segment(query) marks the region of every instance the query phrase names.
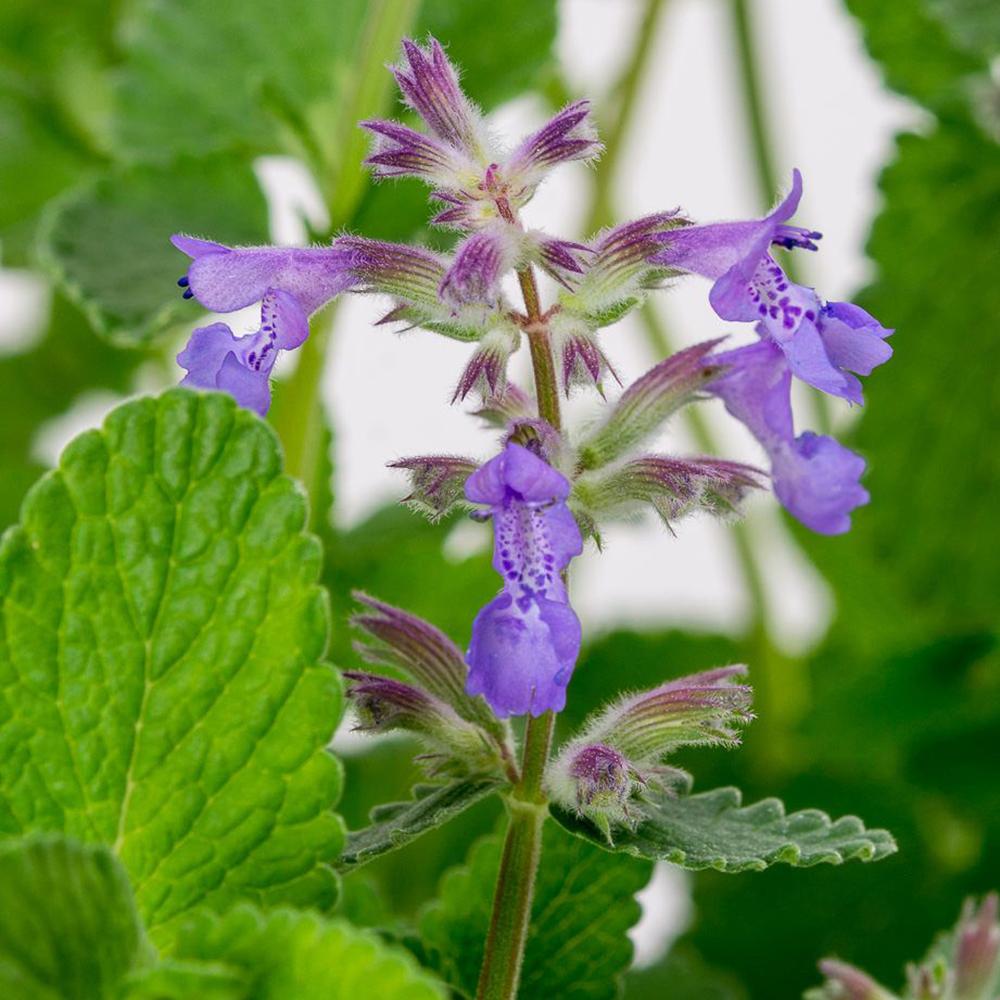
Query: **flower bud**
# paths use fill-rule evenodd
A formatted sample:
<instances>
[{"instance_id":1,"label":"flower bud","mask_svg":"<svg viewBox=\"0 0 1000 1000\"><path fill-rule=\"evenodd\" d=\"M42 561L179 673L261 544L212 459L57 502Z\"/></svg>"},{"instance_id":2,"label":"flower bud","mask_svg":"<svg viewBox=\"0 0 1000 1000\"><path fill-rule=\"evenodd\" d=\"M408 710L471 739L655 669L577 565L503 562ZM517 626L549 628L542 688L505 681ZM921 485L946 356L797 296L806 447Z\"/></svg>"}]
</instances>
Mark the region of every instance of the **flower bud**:
<instances>
[{"instance_id":1,"label":"flower bud","mask_svg":"<svg viewBox=\"0 0 1000 1000\"><path fill-rule=\"evenodd\" d=\"M400 502L427 517L432 522L437 522L457 508L466 508L470 506L464 498L464 484L468 477L479 467L479 463L469 459L453 456L418 456L389 463L389 468L405 470L409 475L412 492Z\"/></svg>"},{"instance_id":2,"label":"flower bud","mask_svg":"<svg viewBox=\"0 0 1000 1000\"><path fill-rule=\"evenodd\" d=\"M574 500L594 521L631 514L639 504L651 506L669 528L674 521L696 510L703 510L720 517L737 516L749 491L766 486L767 478L762 471L745 464L706 457L679 458L646 454L607 471L599 470L580 476L574 486Z\"/></svg>"},{"instance_id":3,"label":"flower bud","mask_svg":"<svg viewBox=\"0 0 1000 1000\"><path fill-rule=\"evenodd\" d=\"M482 407L473 414L483 419L491 426L503 428L516 421L531 419L535 411L532 397L514 383L508 381L502 392L484 398Z\"/></svg>"},{"instance_id":4,"label":"flower bud","mask_svg":"<svg viewBox=\"0 0 1000 1000\"><path fill-rule=\"evenodd\" d=\"M432 762L431 770L435 773L470 774L496 770L500 760L496 747L478 727L464 720L444 701L416 687L385 676L355 671L344 671L344 677L348 681L347 694L358 716L357 730L369 733L383 733L393 731L409 732L421 739L432 752L423 760Z\"/></svg>"},{"instance_id":5,"label":"flower bud","mask_svg":"<svg viewBox=\"0 0 1000 1000\"><path fill-rule=\"evenodd\" d=\"M632 819L628 804L640 798L642 789L651 784L668 791L673 786L687 784L689 777L684 771L664 764L665 756L685 745L735 745L739 740L737 727L752 719L750 687L731 683L734 677L746 673L744 666L731 666L676 679L651 690L628 696L588 718L579 735L566 744L546 772L546 787L554 802L590 819L610 839L610 826L626 824Z\"/></svg>"},{"instance_id":6,"label":"flower bud","mask_svg":"<svg viewBox=\"0 0 1000 1000\"><path fill-rule=\"evenodd\" d=\"M603 231L591 244L592 256L586 263L583 276L574 283L573 290L560 296L560 304L564 310L585 319L593 329L612 324L641 303L647 294L675 272L664 266L650 263L649 257L662 250L662 242L658 237L671 230L688 224L688 220L673 211L655 214Z\"/></svg>"},{"instance_id":7,"label":"flower bud","mask_svg":"<svg viewBox=\"0 0 1000 1000\"><path fill-rule=\"evenodd\" d=\"M956 929L953 960L955 976L954 1000L991 1000L1000 985L1000 926L998 922L998 896L995 892L988 895L977 909L971 900L967 901Z\"/></svg>"},{"instance_id":8,"label":"flower bud","mask_svg":"<svg viewBox=\"0 0 1000 1000\"><path fill-rule=\"evenodd\" d=\"M461 376L452 398L453 403L462 400L472 391L478 389L485 400L503 393L506 385L506 374L508 361L520 344L520 331L511 323L496 326L482 338Z\"/></svg>"},{"instance_id":9,"label":"flower bud","mask_svg":"<svg viewBox=\"0 0 1000 1000\"><path fill-rule=\"evenodd\" d=\"M662 361L632 384L621 396L606 419L582 444L579 449L580 463L584 469L595 469L607 465L639 445L658 430L671 414L694 398L697 391L722 372L723 368L709 359L709 354L720 340L712 340L680 351Z\"/></svg>"},{"instance_id":10,"label":"flower bud","mask_svg":"<svg viewBox=\"0 0 1000 1000\"><path fill-rule=\"evenodd\" d=\"M806 1000L896 1000L895 996L886 990L864 972L846 963L827 958L818 964L827 981L820 987L809 991L806 995Z\"/></svg>"}]
</instances>

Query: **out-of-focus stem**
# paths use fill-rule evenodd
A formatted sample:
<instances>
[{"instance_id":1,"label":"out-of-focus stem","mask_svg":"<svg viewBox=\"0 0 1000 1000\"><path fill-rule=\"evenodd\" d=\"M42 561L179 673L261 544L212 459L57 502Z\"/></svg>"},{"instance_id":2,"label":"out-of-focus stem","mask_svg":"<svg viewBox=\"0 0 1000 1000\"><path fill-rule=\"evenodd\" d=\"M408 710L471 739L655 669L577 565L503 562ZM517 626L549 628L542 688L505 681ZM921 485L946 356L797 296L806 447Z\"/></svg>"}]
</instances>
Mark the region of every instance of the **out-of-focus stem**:
<instances>
[{"instance_id":1,"label":"out-of-focus stem","mask_svg":"<svg viewBox=\"0 0 1000 1000\"><path fill-rule=\"evenodd\" d=\"M333 234L348 223L357 206L365 181L363 173L364 140L356 121L382 113L393 81L384 66L395 55L400 39L414 23L420 0L372 0L368 9L357 66L343 102L333 142L321 149L321 161L313 164L330 213L329 232ZM284 447L286 472L303 482L312 499L312 528L320 527L315 517L324 515L317 502L327 468L321 384L334 316L330 308L313 319L311 336L300 349L297 367L281 390L281 405L276 407L273 422Z\"/></svg>"},{"instance_id":2,"label":"out-of-focus stem","mask_svg":"<svg viewBox=\"0 0 1000 1000\"><path fill-rule=\"evenodd\" d=\"M628 64L614 89L614 106L606 127L602 126L601 132L605 137L605 149L594 185L591 205L584 231L589 235L614 222L612 187L616 169L631 122L636 100L666 5L666 0L648 0L637 32L635 46Z\"/></svg>"}]
</instances>

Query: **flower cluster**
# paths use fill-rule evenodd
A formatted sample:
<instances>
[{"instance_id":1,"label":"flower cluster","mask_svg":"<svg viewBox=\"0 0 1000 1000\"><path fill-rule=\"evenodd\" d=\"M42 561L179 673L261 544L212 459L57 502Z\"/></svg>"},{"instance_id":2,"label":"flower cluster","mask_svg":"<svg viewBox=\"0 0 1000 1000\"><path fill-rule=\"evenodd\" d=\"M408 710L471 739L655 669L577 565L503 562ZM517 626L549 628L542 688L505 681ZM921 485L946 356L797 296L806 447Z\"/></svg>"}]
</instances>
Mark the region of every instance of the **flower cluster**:
<instances>
[{"instance_id":1,"label":"flower cluster","mask_svg":"<svg viewBox=\"0 0 1000 1000\"><path fill-rule=\"evenodd\" d=\"M994 1000L1000 990L1000 923L997 916L1000 903L997 893L991 893L977 906L969 899L953 932L942 937L932 948L929 956L921 963L907 966L907 987L898 995L886 989L861 970L842 961L827 959L819 963L826 980L822 986L807 993L806 1000Z\"/></svg>"},{"instance_id":2,"label":"flower cluster","mask_svg":"<svg viewBox=\"0 0 1000 1000\"><path fill-rule=\"evenodd\" d=\"M437 40L424 45L405 40L402 61L392 69L405 104L424 126L377 118L360 123L374 139L367 163L377 179L416 178L430 186L435 224L457 233L452 253L343 234L324 247L232 247L187 236L174 236L174 245L192 259L181 284L185 296L218 313L261 303L260 329L239 337L222 321L196 329L178 357L188 386L226 391L263 416L270 403L270 377L278 352L298 348L309 334L309 317L341 293L380 295L392 301L380 322L416 327L473 345L472 356L457 379L453 402L480 395L480 415L501 431L500 451L484 463L460 456L426 454L393 463L411 477L412 491L404 502L435 520L461 508L494 524L494 563L503 585L474 618L467 657L437 633L380 604L382 616L397 622L393 649L436 648L426 663L449 664L447 690L432 671L405 680L357 671L347 675L364 728L409 728L443 754L486 766L506 739L483 720L484 698L495 718L561 710L581 644L581 625L568 600L565 573L588 536L600 542L601 523L647 507L670 525L693 510L728 516L739 512L746 494L768 482L789 512L814 531L832 534L848 530L852 510L869 499L860 481L865 461L828 436L795 432L791 404L792 377L856 404L863 400L859 378L889 358L888 331L857 305L822 301L814 290L791 282L774 255L774 248L815 250L821 234L790 224L803 190L797 170L788 196L764 219L697 225L673 208L602 231L582 243L526 227L520 214L552 169L571 161L593 163L602 152L586 100L572 102L508 151L498 145ZM557 380L564 394L579 385L601 387L606 374L618 378L599 336L658 288L686 274L710 278L709 301L722 321L753 324L754 342L733 348L714 339L661 360L620 394L582 434L559 427ZM635 784L661 773L665 743L641 753L627 742L629 712L640 712L639 704L618 708L613 735L597 739L596 730L559 766L577 809L614 818L634 796ZM650 453L645 449L673 412L713 396L758 439L770 462L769 473L721 458ZM745 710L743 688L729 685L731 670L694 679L682 694L658 688L642 706L670 704L677 725L680 701L710 727ZM526 337L549 361L550 399L537 401L507 378L508 361ZM547 309L541 304L536 269L555 279L556 299ZM504 279L516 273L524 309L508 302Z\"/></svg>"}]
</instances>

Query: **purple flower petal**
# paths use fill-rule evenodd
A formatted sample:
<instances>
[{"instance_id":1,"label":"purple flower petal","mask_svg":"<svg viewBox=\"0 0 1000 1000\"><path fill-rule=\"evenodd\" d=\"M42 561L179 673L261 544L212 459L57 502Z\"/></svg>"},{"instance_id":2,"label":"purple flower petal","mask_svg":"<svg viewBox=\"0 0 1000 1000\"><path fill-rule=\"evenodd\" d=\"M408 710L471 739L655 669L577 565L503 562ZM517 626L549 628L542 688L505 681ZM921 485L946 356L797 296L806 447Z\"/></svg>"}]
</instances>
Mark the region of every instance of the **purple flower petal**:
<instances>
[{"instance_id":1,"label":"purple flower petal","mask_svg":"<svg viewBox=\"0 0 1000 1000\"><path fill-rule=\"evenodd\" d=\"M188 372L179 384L193 388L217 389L218 374L227 355L239 349L239 339L234 336L229 326L220 322L193 331L185 347L177 356L177 363Z\"/></svg>"},{"instance_id":2,"label":"purple flower petal","mask_svg":"<svg viewBox=\"0 0 1000 1000\"><path fill-rule=\"evenodd\" d=\"M255 411L262 417L267 414L270 404L270 386L267 374L252 370L239 361L234 353L230 352L224 359L216 380L217 388L232 395L240 406Z\"/></svg>"},{"instance_id":3,"label":"purple flower petal","mask_svg":"<svg viewBox=\"0 0 1000 1000\"><path fill-rule=\"evenodd\" d=\"M771 460L774 491L783 506L807 527L822 534L837 534L849 530L851 510L869 501L869 494L858 482L865 468L864 460L831 438L806 432L795 438L790 397L791 369L780 348L768 340L714 356L716 362L730 366L730 370L710 385L707 390L722 398L729 412L746 425L766 450Z\"/></svg>"},{"instance_id":4,"label":"purple flower petal","mask_svg":"<svg viewBox=\"0 0 1000 1000\"><path fill-rule=\"evenodd\" d=\"M785 447L774 452L772 472L775 492L784 507L806 526L819 533L832 535L847 532L851 525L849 514L851 510L868 502L871 496L858 482L865 469L865 460L832 438L805 432Z\"/></svg>"},{"instance_id":5,"label":"purple flower petal","mask_svg":"<svg viewBox=\"0 0 1000 1000\"><path fill-rule=\"evenodd\" d=\"M824 307L819 318L819 331L831 362L839 368L865 375L869 375L874 368L888 360L894 351L884 340L894 332L881 326L878 321L863 309L851 303L831 302Z\"/></svg>"},{"instance_id":6,"label":"purple flower petal","mask_svg":"<svg viewBox=\"0 0 1000 1000\"><path fill-rule=\"evenodd\" d=\"M468 659L470 666L467 691L470 695L483 695L495 713L501 718L529 713L535 717L547 711L560 711L565 707L566 691L578 654L581 638L581 628L578 618L568 604L542 599L533 600L526 611L521 609L509 592L504 592L484 607L475 618Z\"/></svg>"},{"instance_id":7,"label":"purple flower petal","mask_svg":"<svg viewBox=\"0 0 1000 1000\"><path fill-rule=\"evenodd\" d=\"M466 498L471 502L499 506L510 500L517 500L524 503L543 503L555 500L566 500L570 491L570 484L564 476L526 448L516 443L509 443L501 454L488 462L470 476L465 487Z\"/></svg>"},{"instance_id":8,"label":"purple flower petal","mask_svg":"<svg viewBox=\"0 0 1000 1000\"><path fill-rule=\"evenodd\" d=\"M264 247L232 248L183 236L173 236L172 243L193 258L187 274L190 291L205 308L218 312L230 312L260 301L269 288L290 293L297 298L307 316L328 301L352 286L355 280L351 270L352 256L339 246L304 248Z\"/></svg>"}]
</instances>

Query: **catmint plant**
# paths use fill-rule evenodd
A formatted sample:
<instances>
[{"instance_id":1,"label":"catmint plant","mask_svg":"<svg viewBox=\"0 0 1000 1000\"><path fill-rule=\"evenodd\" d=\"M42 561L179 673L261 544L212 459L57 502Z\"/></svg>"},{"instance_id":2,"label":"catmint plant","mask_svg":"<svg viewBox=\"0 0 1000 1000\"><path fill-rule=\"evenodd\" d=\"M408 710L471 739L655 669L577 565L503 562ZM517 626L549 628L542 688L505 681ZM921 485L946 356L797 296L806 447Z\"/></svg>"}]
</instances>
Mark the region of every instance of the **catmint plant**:
<instances>
[{"instance_id":1,"label":"catmint plant","mask_svg":"<svg viewBox=\"0 0 1000 1000\"><path fill-rule=\"evenodd\" d=\"M728 664L620 696L552 750L558 715L574 695L572 681L587 628L572 605L572 565L588 542L600 544L607 523L650 510L673 532L690 513L736 519L750 496L768 485L790 514L815 532L833 535L849 531L852 512L870 499L861 481L866 462L830 436L795 430L791 401L792 378L857 405L863 401L860 380L889 358L888 331L857 305L823 301L815 290L790 281L776 251L816 251L821 233L792 223L804 183L795 170L788 195L762 220L697 224L677 210L665 210L576 239L532 229L521 215L539 186L571 160L598 167L602 148L587 100L572 101L531 135L504 147L459 85L458 71L433 37L424 44L407 40L393 74L411 117L408 122L374 119L359 123L373 138L368 164L375 179L418 178L430 187L431 223L455 235L451 253L348 234L308 248L232 247L181 234L173 243L192 260L180 282L184 296L217 313L261 303L260 329L240 338L222 321L196 329L178 357L186 386L228 392L241 407L266 414L275 357L303 345L312 313L340 294L375 295L387 301L380 325L419 329L469 344L468 362L454 375L453 404L475 400L474 414L493 428L481 458L430 453L391 462L411 483L403 502L434 521L458 510L491 525L498 591L480 595L482 607L468 625L466 651L432 624L369 595L357 594L358 651L367 667L344 672L359 731L406 731L425 745L420 761L434 782L475 782L503 796L509 816L478 988L479 998L513 997L517 991L545 822L552 819L605 850L724 870L883 857L895 848L888 834L814 811L789 816L772 800L745 809L732 788L694 794L691 775L670 760L684 746L734 747L753 716L746 666ZM665 357L619 392L613 326L653 295L708 277L708 300L722 322L718 338ZM768 458L766 470L713 455L660 454L652 445L674 412L715 400L751 431ZM347 859L376 856L416 835L399 810L349 839ZM564 423L562 400L573 392L589 392L602 412L584 428ZM519 385L508 375L509 359L524 345L530 354L533 385ZM505 279L514 276L520 299L509 299ZM539 271L552 279L548 297L537 281ZM875 996L845 984L846 996Z\"/></svg>"}]
</instances>

